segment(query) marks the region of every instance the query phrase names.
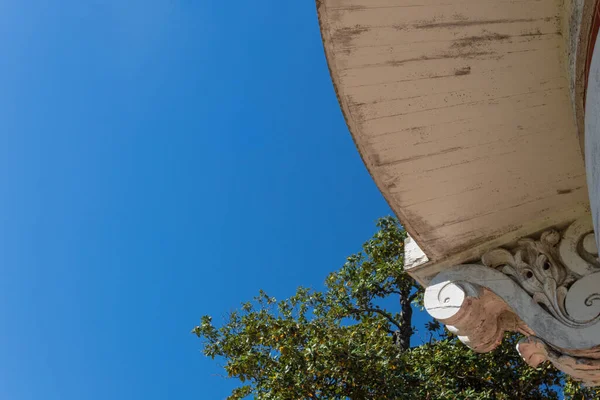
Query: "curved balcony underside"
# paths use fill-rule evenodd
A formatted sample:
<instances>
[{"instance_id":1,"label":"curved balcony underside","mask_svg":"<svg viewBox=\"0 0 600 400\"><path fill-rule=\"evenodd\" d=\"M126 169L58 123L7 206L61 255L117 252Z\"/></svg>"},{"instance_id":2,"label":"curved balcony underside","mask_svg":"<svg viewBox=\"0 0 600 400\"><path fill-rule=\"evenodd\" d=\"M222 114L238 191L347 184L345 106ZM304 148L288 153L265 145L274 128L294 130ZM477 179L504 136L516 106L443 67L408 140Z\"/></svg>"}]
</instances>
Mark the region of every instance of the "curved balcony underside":
<instances>
[{"instance_id":1,"label":"curved balcony underside","mask_svg":"<svg viewBox=\"0 0 600 400\"><path fill-rule=\"evenodd\" d=\"M562 27L565 13L559 1L439 0L316 0L325 49L335 88L349 128L366 165L389 204L431 262L419 267L453 265L469 260L487 250L552 226L565 225L588 212L589 207L583 159L580 151L570 94L565 37Z\"/></svg>"}]
</instances>

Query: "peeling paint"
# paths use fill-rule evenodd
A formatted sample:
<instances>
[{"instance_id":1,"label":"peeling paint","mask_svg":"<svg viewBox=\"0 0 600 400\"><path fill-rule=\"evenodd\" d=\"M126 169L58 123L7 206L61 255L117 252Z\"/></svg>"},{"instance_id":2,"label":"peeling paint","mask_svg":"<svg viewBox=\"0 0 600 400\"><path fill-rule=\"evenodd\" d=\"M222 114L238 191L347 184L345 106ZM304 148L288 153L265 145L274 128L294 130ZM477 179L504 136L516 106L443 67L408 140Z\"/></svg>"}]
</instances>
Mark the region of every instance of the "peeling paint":
<instances>
[{"instance_id":1,"label":"peeling paint","mask_svg":"<svg viewBox=\"0 0 600 400\"><path fill-rule=\"evenodd\" d=\"M454 75L458 76L467 75L471 73L471 68L472 67L468 66L466 67L465 67L455 70Z\"/></svg>"},{"instance_id":2,"label":"peeling paint","mask_svg":"<svg viewBox=\"0 0 600 400\"><path fill-rule=\"evenodd\" d=\"M353 27L345 27L338 30L333 34L332 40L336 43L344 47L350 47L354 38L354 37L368 31L368 28L360 26L361 25L357 25Z\"/></svg>"},{"instance_id":3,"label":"peeling paint","mask_svg":"<svg viewBox=\"0 0 600 400\"><path fill-rule=\"evenodd\" d=\"M452 22L435 22L416 24L415 27L419 29L451 28L457 28L471 26L477 26L507 23L530 22L535 21L535 19L525 19L521 18L519 19L504 19L482 20L466 20L464 19Z\"/></svg>"},{"instance_id":4,"label":"peeling paint","mask_svg":"<svg viewBox=\"0 0 600 400\"><path fill-rule=\"evenodd\" d=\"M451 48L459 48L472 47L485 44L486 42L510 39L510 35L495 33L485 33L487 34L476 36L471 36L461 39L457 40L456 42L452 44Z\"/></svg>"},{"instance_id":5,"label":"peeling paint","mask_svg":"<svg viewBox=\"0 0 600 400\"><path fill-rule=\"evenodd\" d=\"M369 170L391 207L433 263L494 241L503 240L527 229L538 229L576 216L589 208L585 191L585 178L569 101L569 85L564 66L560 61L563 56L563 39L558 33L561 11L559 2L552 0L509 2L482 1L466 4L461 0L447 0L442 4L435 2L409 7L395 0L322 0L321 21L326 51L343 110L353 137ZM336 11L325 12L329 6Z\"/></svg>"}]
</instances>

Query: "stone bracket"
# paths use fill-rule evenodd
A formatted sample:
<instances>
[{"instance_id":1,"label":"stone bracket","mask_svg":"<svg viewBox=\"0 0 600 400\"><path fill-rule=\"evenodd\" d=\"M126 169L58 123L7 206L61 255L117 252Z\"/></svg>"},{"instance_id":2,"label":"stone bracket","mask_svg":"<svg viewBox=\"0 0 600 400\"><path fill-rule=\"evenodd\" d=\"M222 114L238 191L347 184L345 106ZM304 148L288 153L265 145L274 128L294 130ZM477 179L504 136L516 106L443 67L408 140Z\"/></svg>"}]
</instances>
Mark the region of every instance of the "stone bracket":
<instances>
[{"instance_id":1,"label":"stone bracket","mask_svg":"<svg viewBox=\"0 0 600 400\"><path fill-rule=\"evenodd\" d=\"M447 325L449 330L458 335L461 341L476 351L485 353L499 346L505 331L515 331L523 333L526 337L518 346L518 350L530 365L535 366L547 359L561 370L590 385L600 385L600 264L597 259L598 253L593 236L593 228L589 217L574 222L563 232L549 230L543 233L539 239L527 238L520 240L515 248L509 249L500 248L489 251L482 256L480 263L455 266L445 270L433 278L425 293L425 308L434 318Z\"/></svg>"}]
</instances>

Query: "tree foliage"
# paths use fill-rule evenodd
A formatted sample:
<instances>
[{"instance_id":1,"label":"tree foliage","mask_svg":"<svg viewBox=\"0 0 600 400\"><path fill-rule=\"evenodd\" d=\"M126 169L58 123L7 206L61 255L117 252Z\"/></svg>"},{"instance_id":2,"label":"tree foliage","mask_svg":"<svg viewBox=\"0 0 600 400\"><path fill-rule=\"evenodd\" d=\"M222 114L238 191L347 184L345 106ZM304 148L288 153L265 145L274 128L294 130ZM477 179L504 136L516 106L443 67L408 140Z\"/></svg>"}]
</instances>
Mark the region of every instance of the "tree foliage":
<instances>
[{"instance_id":1,"label":"tree foliage","mask_svg":"<svg viewBox=\"0 0 600 400\"><path fill-rule=\"evenodd\" d=\"M422 288L405 272L403 262L405 232L393 217L378 220L378 232L363 245L363 251L349 257L342 268L327 277L324 292L299 288L294 296L280 302L261 291L254 301L243 304L240 310L231 313L221 326L216 326L210 316L202 317L201 322L193 331L202 341L204 355L222 360L228 377L239 379L240 384L228 399L240 399L250 396L260 400L275 399L544 399L593 399L599 394L595 390L583 388L547 363L536 369L527 366L515 351L515 345L519 338L517 334L507 334L505 340L495 351L485 354L475 354L433 320L426 325L430 337L411 348L411 338L415 339L415 330L412 325L413 309L422 303ZM397 307L390 309L380 305L394 298L398 299Z\"/></svg>"}]
</instances>

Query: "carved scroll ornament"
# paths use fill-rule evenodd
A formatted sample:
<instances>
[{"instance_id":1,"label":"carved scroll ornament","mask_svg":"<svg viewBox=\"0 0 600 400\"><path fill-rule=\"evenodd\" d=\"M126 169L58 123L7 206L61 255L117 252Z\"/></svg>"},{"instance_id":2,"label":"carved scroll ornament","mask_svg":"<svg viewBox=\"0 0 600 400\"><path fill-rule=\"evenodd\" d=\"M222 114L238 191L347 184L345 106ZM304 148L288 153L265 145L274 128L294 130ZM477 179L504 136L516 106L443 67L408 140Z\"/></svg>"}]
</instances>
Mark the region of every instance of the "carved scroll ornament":
<instances>
[{"instance_id":1,"label":"carved scroll ornament","mask_svg":"<svg viewBox=\"0 0 600 400\"><path fill-rule=\"evenodd\" d=\"M563 233L556 230L547 230L537 240L529 238L520 240L514 249L493 249L482 256L481 263L456 266L444 271L433 278L425 293L425 307L432 316L444 323L467 345L478 352L489 352L499 345L505 331L519 331L527 337L518 344L518 350L530 365L535 366L548 359L559 369L590 385L600 385L600 266L591 220L587 218L573 222Z\"/></svg>"}]
</instances>

